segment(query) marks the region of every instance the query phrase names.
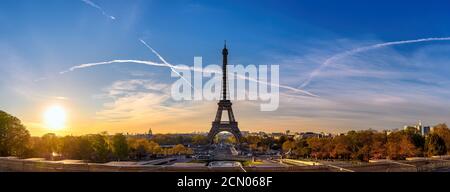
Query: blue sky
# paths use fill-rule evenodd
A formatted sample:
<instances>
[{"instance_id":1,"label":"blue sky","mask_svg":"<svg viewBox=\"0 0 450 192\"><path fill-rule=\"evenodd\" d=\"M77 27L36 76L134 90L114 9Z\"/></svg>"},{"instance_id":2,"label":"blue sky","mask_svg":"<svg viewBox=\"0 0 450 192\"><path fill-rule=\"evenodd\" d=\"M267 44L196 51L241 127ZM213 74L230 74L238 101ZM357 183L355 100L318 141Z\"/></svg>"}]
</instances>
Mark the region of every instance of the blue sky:
<instances>
[{"instance_id":1,"label":"blue sky","mask_svg":"<svg viewBox=\"0 0 450 192\"><path fill-rule=\"evenodd\" d=\"M424 1L358 1L354 0L332 1L210 1L92 0L102 11L80 0L43 0L38 2L31 0L3 0L0 10L0 108L21 118L34 134L48 132L40 125L42 109L53 103L61 103L68 107L72 125L62 134L77 134L103 131L114 132L141 132L151 127L157 132L176 132L207 131L216 109L214 102L196 103L168 103L166 97L155 89L165 90L174 80L168 69L131 64L102 66L84 69L62 75L58 73L76 65L118 59L159 60L137 40L142 38L153 47L171 63L192 65L194 56L202 56L204 64L220 64L220 50L225 38L229 43L231 64L280 64L280 83L297 88L320 66L330 57L354 49L387 42L436 37L450 37L450 2L442 0ZM286 90L282 90L282 102L277 112L261 112L249 103L237 103L235 111L242 130L283 131L287 129L295 131L310 131L343 132L352 129L392 129L421 120L428 124L447 122L450 114L449 89L450 41L428 41L387 47L366 51L338 59L322 70L304 89L318 95L319 98L296 96ZM192 121L188 124L173 123Z\"/></svg>"}]
</instances>

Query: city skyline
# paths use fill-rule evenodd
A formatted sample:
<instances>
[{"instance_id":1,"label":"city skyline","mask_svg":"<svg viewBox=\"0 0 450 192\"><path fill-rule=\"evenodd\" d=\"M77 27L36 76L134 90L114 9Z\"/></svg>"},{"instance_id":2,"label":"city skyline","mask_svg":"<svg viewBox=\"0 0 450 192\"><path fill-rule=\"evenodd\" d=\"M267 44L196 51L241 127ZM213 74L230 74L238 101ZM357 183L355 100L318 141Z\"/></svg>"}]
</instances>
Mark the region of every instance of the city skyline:
<instances>
[{"instance_id":1,"label":"city skyline","mask_svg":"<svg viewBox=\"0 0 450 192\"><path fill-rule=\"evenodd\" d=\"M280 105L278 111L268 112L259 111L259 101L233 101L234 114L239 117L239 127L242 131L259 132L309 131L318 132L341 133L351 130L375 129L380 130L400 128L421 120L428 125L447 123L450 112L449 93L450 83L449 73L450 27L438 24L448 22L450 3L444 1L410 2L406 6L401 2L374 3L353 1L331 2L287 1L282 5L275 1L220 2L198 1L110 1L98 0L48 1L39 5L28 1L7 1L0 8L0 22L3 32L0 37L0 109L20 118L32 135L39 136L49 132L78 135L107 131L111 133L125 132L135 133L146 132L150 127L156 133L208 132L217 108L217 101L173 101L170 97L170 86L177 79L170 76L171 71L168 67L145 66L128 62L70 70L73 66L117 60L139 60L193 66L194 56L202 56L204 64L221 64L221 51L225 38L228 43L230 65L280 65L280 85L308 92L316 96L302 94L280 87ZM61 110L65 111L64 124L51 119ZM399 8L408 10L398 14Z\"/></svg>"}]
</instances>

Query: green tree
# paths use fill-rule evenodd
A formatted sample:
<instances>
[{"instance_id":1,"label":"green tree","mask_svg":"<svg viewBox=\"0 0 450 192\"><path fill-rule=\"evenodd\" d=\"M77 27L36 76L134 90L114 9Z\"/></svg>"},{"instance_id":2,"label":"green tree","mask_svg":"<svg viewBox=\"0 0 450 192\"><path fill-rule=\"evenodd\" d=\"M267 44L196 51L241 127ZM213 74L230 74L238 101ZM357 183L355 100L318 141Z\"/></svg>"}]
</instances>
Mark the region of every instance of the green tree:
<instances>
[{"instance_id":1,"label":"green tree","mask_svg":"<svg viewBox=\"0 0 450 192\"><path fill-rule=\"evenodd\" d=\"M118 133L120 134L115 134L112 139L112 149L115 156L119 161L127 158L129 154L129 148L128 143L126 137L122 134Z\"/></svg>"},{"instance_id":2,"label":"green tree","mask_svg":"<svg viewBox=\"0 0 450 192\"><path fill-rule=\"evenodd\" d=\"M35 157L39 157L49 159L51 159L53 153L59 153L61 148L60 147L60 142L58 137L53 133L49 133L47 134L46 134L41 137L33 137L31 140L31 147L33 152L33 156Z\"/></svg>"},{"instance_id":3,"label":"green tree","mask_svg":"<svg viewBox=\"0 0 450 192\"><path fill-rule=\"evenodd\" d=\"M435 133L431 133L426 139L426 145L425 145L428 156L441 155L447 154L446 153L447 151L445 142L440 136Z\"/></svg>"},{"instance_id":4,"label":"green tree","mask_svg":"<svg viewBox=\"0 0 450 192\"><path fill-rule=\"evenodd\" d=\"M78 145L79 145L77 154L78 154L80 159L85 160L91 160L95 159L95 151L91 141L92 140L90 135L85 135L87 136L83 136L79 137Z\"/></svg>"},{"instance_id":5,"label":"green tree","mask_svg":"<svg viewBox=\"0 0 450 192\"><path fill-rule=\"evenodd\" d=\"M101 133L103 134L97 134L91 135L90 134L89 139L93 152L91 156L91 160L95 162L106 162L108 161L111 154L111 150L107 140L107 136L106 133Z\"/></svg>"},{"instance_id":6,"label":"green tree","mask_svg":"<svg viewBox=\"0 0 450 192\"><path fill-rule=\"evenodd\" d=\"M62 138L61 139L61 153L64 158L69 159L82 159L82 153L80 144L81 140L81 138L80 137L70 136L66 136Z\"/></svg>"},{"instance_id":7,"label":"green tree","mask_svg":"<svg viewBox=\"0 0 450 192\"><path fill-rule=\"evenodd\" d=\"M60 141L56 134L52 133L48 133L41 137L41 141L44 148L45 155L49 155L49 158L51 158L52 154L55 153L59 153L61 148Z\"/></svg>"},{"instance_id":8,"label":"green tree","mask_svg":"<svg viewBox=\"0 0 450 192\"><path fill-rule=\"evenodd\" d=\"M19 119L5 112L0 111L0 156L22 156L26 155L27 149L29 143L30 135Z\"/></svg>"},{"instance_id":9,"label":"green tree","mask_svg":"<svg viewBox=\"0 0 450 192\"><path fill-rule=\"evenodd\" d=\"M409 128L405 130L404 131L416 148L419 150L423 149L425 146L425 138L421 135L420 131L415 128L411 129L412 128Z\"/></svg>"}]
</instances>

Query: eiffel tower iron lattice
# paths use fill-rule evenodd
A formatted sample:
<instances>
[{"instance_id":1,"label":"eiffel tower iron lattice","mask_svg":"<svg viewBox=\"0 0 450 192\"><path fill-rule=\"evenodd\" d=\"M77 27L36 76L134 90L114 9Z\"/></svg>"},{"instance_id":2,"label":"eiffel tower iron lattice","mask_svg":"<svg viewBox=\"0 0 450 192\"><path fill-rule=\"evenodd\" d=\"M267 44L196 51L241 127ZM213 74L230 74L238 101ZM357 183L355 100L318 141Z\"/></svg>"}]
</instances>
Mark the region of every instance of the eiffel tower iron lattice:
<instances>
[{"instance_id":1,"label":"eiffel tower iron lattice","mask_svg":"<svg viewBox=\"0 0 450 192\"><path fill-rule=\"evenodd\" d=\"M228 88L227 83L227 76L228 50L225 42L224 49L222 50L223 60L223 66L222 92L221 99L218 104L218 108L215 119L212 123L212 127L208 135L208 139L210 143L214 143L214 137L219 133L225 131L233 134L239 144L242 137L241 133L238 127L238 123L235 118L233 112L232 107L232 103L227 97ZM228 117L228 121L222 121L222 117L223 111L227 111Z\"/></svg>"}]
</instances>

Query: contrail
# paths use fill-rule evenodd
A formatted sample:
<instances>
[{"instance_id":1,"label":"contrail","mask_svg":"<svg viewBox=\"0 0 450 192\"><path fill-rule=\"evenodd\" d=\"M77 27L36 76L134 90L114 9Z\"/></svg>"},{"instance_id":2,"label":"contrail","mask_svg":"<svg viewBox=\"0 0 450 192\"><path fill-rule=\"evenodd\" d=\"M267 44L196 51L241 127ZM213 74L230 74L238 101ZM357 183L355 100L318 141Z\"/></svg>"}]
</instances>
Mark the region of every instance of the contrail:
<instances>
[{"instance_id":1,"label":"contrail","mask_svg":"<svg viewBox=\"0 0 450 192\"><path fill-rule=\"evenodd\" d=\"M158 63L150 61L134 60L113 60L109 61L93 63L88 63L75 66L72 67L65 71L60 72L60 74L64 74L70 72L80 69L93 67L103 65L109 65L119 63L131 63L147 65L151 66L164 67L169 67L167 64L163 63ZM277 87L282 88L313 97L318 97L318 96L307 91L300 89L284 85L269 83L257 80L257 79L250 78L246 76L238 75L235 76L241 79L244 79L255 82ZM202 71L202 69L196 69L192 67L187 67L175 66L171 65L174 70L176 69L181 70L187 70L200 72L215 73L221 74L223 72L219 70L218 71L212 70L206 71Z\"/></svg>"},{"instance_id":2,"label":"contrail","mask_svg":"<svg viewBox=\"0 0 450 192\"><path fill-rule=\"evenodd\" d=\"M94 8L98 9L102 14L112 20L113 20L117 19L113 16L111 15L109 15L98 5L89 0L80 0L82 1L88 5L89 5Z\"/></svg>"},{"instance_id":3,"label":"contrail","mask_svg":"<svg viewBox=\"0 0 450 192\"><path fill-rule=\"evenodd\" d=\"M144 41L145 40L139 39L141 43L142 43L148 48L168 67L181 78L191 86L192 89L193 87L193 86L189 81L179 74L179 72L177 72L174 68L174 66L169 63L155 50Z\"/></svg>"},{"instance_id":4,"label":"contrail","mask_svg":"<svg viewBox=\"0 0 450 192\"><path fill-rule=\"evenodd\" d=\"M164 67L168 67L181 78L189 84L193 89L193 85L186 79L176 71L176 69L185 70L204 72L205 71L195 69L192 67L184 68L186 67L180 67L172 65L165 60L159 53L150 46L143 40L139 39L141 43L142 43L154 53L163 63L158 63L149 61L135 60L115 60L102 62L92 63L83 64L72 67L65 71L59 73L62 74L73 71L79 69L92 67L102 65L108 65L118 63L129 63L142 64L146 65ZM236 75L238 78L265 84L267 85L274 86L297 92L313 97L318 97L318 96L307 91L292 87L283 85L264 82L255 79L240 75ZM113 16L109 15L98 5L89 0L80 0L85 3L97 9L105 16L113 20L117 19ZM209 71L216 73L222 73L222 71ZM40 79L36 81L43 80Z\"/></svg>"},{"instance_id":5,"label":"contrail","mask_svg":"<svg viewBox=\"0 0 450 192\"><path fill-rule=\"evenodd\" d=\"M347 57L352 56L359 53L390 46L406 44L435 41L450 41L450 37L446 37L436 38L432 37L434 38L426 38L411 40L397 41L382 43L376 44L369 46L357 48L340 53L333 56L329 58L310 74L308 78L303 82L299 88L303 88L309 84L312 80L315 77L320 74L321 70L325 68L333 63L338 60Z\"/></svg>"},{"instance_id":6,"label":"contrail","mask_svg":"<svg viewBox=\"0 0 450 192\"><path fill-rule=\"evenodd\" d=\"M60 74L64 74L75 70L80 69L92 67L102 65L108 65L118 63L132 63L148 65L153 66L157 66L166 67L167 65L165 64L157 63L149 61L133 60L111 60L113 61L99 62L95 63L91 63L83 64L72 67L69 69L65 71L60 72Z\"/></svg>"},{"instance_id":7,"label":"contrail","mask_svg":"<svg viewBox=\"0 0 450 192\"><path fill-rule=\"evenodd\" d=\"M139 39L141 43L142 43L154 53L162 62L170 66L171 66L160 54L145 42L144 40L140 39Z\"/></svg>"}]
</instances>

